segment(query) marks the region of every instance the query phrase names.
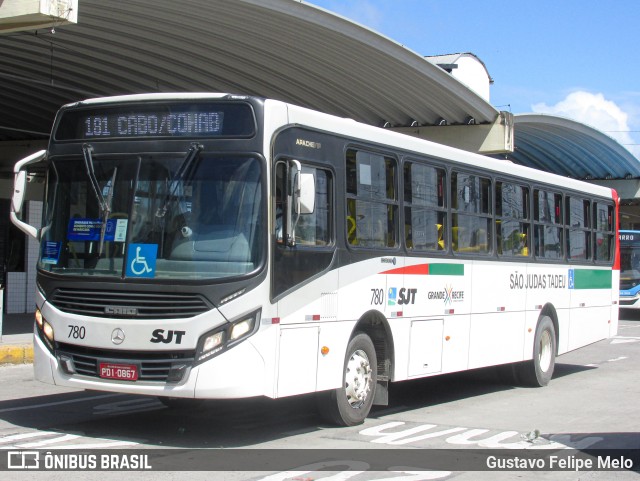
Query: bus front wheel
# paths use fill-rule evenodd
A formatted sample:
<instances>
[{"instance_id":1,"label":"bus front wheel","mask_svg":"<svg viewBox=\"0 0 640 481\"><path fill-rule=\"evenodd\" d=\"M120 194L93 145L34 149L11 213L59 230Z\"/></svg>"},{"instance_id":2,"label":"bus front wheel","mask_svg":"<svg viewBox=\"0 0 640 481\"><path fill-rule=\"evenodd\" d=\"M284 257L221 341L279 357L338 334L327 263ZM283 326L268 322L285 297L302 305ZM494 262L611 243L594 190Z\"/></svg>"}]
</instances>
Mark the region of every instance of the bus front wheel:
<instances>
[{"instance_id":1,"label":"bus front wheel","mask_svg":"<svg viewBox=\"0 0 640 481\"><path fill-rule=\"evenodd\" d=\"M539 387L546 386L550 381L552 377L555 365L555 359L557 352L556 336L554 324L548 316L542 316L539 321L536 328L533 350L533 359L519 365L518 377L524 385L535 387Z\"/></svg>"},{"instance_id":2,"label":"bus front wheel","mask_svg":"<svg viewBox=\"0 0 640 481\"><path fill-rule=\"evenodd\" d=\"M358 333L351 340L348 345L345 358L341 387L334 390L318 393L317 397L318 409L322 417L330 423L345 426L353 426L363 423L369 412L373 403L377 379L377 360L374 346L369 336L364 333Z\"/></svg>"}]
</instances>

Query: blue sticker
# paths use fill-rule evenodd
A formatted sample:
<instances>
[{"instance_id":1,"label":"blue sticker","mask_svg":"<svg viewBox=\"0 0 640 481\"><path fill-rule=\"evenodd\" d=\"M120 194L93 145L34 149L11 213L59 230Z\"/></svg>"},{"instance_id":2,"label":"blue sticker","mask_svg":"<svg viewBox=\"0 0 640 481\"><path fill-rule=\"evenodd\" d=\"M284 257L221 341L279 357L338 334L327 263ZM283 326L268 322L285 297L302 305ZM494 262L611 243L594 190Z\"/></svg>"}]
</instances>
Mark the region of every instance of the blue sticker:
<instances>
[{"instance_id":1,"label":"blue sticker","mask_svg":"<svg viewBox=\"0 0 640 481\"><path fill-rule=\"evenodd\" d=\"M61 247L61 242L45 241L42 245L41 263L46 264L58 264L60 255Z\"/></svg>"},{"instance_id":2,"label":"blue sticker","mask_svg":"<svg viewBox=\"0 0 640 481\"><path fill-rule=\"evenodd\" d=\"M151 278L155 276L157 253L158 244L130 244L128 248L127 255L126 275L129 277L134 277Z\"/></svg>"},{"instance_id":3,"label":"blue sticker","mask_svg":"<svg viewBox=\"0 0 640 481\"><path fill-rule=\"evenodd\" d=\"M388 291L388 305L390 306L394 306L396 305L397 295L397 288L389 288Z\"/></svg>"},{"instance_id":4,"label":"blue sticker","mask_svg":"<svg viewBox=\"0 0 640 481\"><path fill-rule=\"evenodd\" d=\"M575 283L575 277L574 273L575 273L574 269L569 269L568 274L568 289L574 289Z\"/></svg>"},{"instance_id":5,"label":"blue sticker","mask_svg":"<svg viewBox=\"0 0 640 481\"><path fill-rule=\"evenodd\" d=\"M67 238L70 241L99 241L102 227L102 221L98 219L74 218L75 219L70 219L68 227ZM116 233L117 219L110 219L106 221L104 241L114 241Z\"/></svg>"}]
</instances>

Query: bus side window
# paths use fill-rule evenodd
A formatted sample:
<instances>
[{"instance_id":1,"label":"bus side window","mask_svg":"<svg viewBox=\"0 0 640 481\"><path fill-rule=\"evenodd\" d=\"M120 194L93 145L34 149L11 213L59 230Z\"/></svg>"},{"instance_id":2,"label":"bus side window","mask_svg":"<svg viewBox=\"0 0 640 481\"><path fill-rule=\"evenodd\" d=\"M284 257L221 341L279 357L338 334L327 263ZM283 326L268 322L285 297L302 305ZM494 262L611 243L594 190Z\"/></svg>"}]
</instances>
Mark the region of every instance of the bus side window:
<instances>
[{"instance_id":1,"label":"bus side window","mask_svg":"<svg viewBox=\"0 0 640 481\"><path fill-rule=\"evenodd\" d=\"M274 196L274 235L278 244L284 244L284 228L286 205L286 162L278 162L275 169Z\"/></svg>"},{"instance_id":2,"label":"bus side window","mask_svg":"<svg viewBox=\"0 0 640 481\"><path fill-rule=\"evenodd\" d=\"M445 235L446 227L446 208L444 198L444 189L446 172L442 169L416 162L410 161L404 163L403 171L404 175L404 195L405 207L404 211L405 235L405 243L408 248L415 251L444 251L447 246Z\"/></svg>"},{"instance_id":3,"label":"bus side window","mask_svg":"<svg viewBox=\"0 0 640 481\"><path fill-rule=\"evenodd\" d=\"M399 205L397 183L398 176L396 159L390 156L357 150L349 149L346 154L346 167L347 189L345 227L349 244L353 246L372 248L397 248L399 241Z\"/></svg>"},{"instance_id":4,"label":"bus side window","mask_svg":"<svg viewBox=\"0 0 640 481\"><path fill-rule=\"evenodd\" d=\"M505 256L525 257L529 255L529 188L516 184L505 182L496 182L496 230L498 255Z\"/></svg>"},{"instance_id":5,"label":"bus side window","mask_svg":"<svg viewBox=\"0 0 640 481\"><path fill-rule=\"evenodd\" d=\"M590 237L591 237L590 209L591 205L590 200L578 198L572 196L566 198L566 210L567 240L567 258L574 259L588 260L592 258Z\"/></svg>"},{"instance_id":6,"label":"bus side window","mask_svg":"<svg viewBox=\"0 0 640 481\"><path fill-rule=\"evenodd\" d=\"M315 189L315 204L313 212L300 214L295 225L295 244L299 246L324 246L332 244L333 240L332 214L333 206L333 176L328 170L302 165L302 174L313 174ZM285 214L288 202L286 181L287 177L286 162L279 162L276 167L274 191L274 233L277 244L284 244L284 236L289 234L285 232Z\"/></svg>"},{"instance_id":7,"label":"bus side window","mask_svg":"<svg viewBox=\"0 0 640 481\"><path fill-rule=\"evenodd\" d=\"M594 233L595 239L594 248L596 261L605 262L610 262L613 258L613 251L615 246L614 237L614 210L612 205L601 203L595 203L593 208L595 217L594 224Z\"/></svg>"},{"instance_id":8,"label":"bus side window","mask_svg":"<svg viewBox=\"0 0 640 481\"><path fill-rule=\"evenodd\" d=\"M485 255L492 252L492 187L491 180L486 177L454 171L451 175L452 209L452 227L454 234L457 229L457 242L454 238L454 252Z\"/></svg>"},{"instance_id":9,"label":"bus side window","mask_svg":"<svg viewBox=\"0 0 640 481\"><path fill-rule=\"evenodd\" d=\"M562 214L563 208L560 194L542 190L534 189L534 236L535 256L540 258L553 259L562 259L564 256L563 240L564 228L563 230Z\"/></svg>"},{"instance_id":10,"label":"bus side window","mask_svg":"<svg viewBox=\"0 0 640 481\"><path fill-rule=\"evenodd\" d=\"M296 236L296 244L305 246L325 246L331 244L333 239L332 224L333 181L331 173L326 170L303 166L301 172L313 174L315 186L315 206L313 212L301 214L298 221L295 232Z\"/></svg>"}]
</instances>

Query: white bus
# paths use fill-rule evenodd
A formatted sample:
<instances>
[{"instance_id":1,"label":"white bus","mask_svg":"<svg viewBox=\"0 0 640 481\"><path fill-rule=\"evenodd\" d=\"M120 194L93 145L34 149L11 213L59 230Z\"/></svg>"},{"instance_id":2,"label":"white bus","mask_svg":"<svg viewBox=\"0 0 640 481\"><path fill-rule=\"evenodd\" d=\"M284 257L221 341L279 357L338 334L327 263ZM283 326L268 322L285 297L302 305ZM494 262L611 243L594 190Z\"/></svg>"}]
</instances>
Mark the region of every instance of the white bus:
<instances>
[{"instance_id":1,"label":"white bus","mask_svg":"<svg viewBox=\"0 0 640 481\"><path fill-rule=\"evenodd\" d=\"M272 100L219 94L155 94L93 99L64 106L56 117L48 149L16 163L12 220L26 232L40 240L35 331L35 377L42 381L70 387L158 396L168 404L176 400L264 396L275 398L317 392L318 407L326 419L344 426L362 423L373 405L388 402L388 383L503 364L517 382L541 387L551 380L556 356L616 334L618 321L619 259L617 245L617 197L614 191ZM23 201L28 178L46 173L42 226L35 227L23 222Z\"/></svg>"}]
</instances>

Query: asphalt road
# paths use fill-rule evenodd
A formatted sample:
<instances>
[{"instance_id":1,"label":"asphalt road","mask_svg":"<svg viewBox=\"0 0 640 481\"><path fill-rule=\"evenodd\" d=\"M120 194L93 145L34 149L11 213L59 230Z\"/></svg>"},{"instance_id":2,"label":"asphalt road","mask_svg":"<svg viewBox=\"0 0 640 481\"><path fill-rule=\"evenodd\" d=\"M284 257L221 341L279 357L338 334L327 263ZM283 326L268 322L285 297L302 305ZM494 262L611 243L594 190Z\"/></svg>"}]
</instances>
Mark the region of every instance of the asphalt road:
<instances>
[{"instance_id":1,"label":"asphalt road","mask_svg":"<svg viewBox=\"0 0 640 481\"><path fill-rule=\"evenodd\" d=\"M617 336L558 357L553 381L547 387L536 389L502 385L492 368L392 385L389 407L375 408L363 426L338 428L324 424L316 415L313 396L271 400L208 401L194 407L168 409L154 398L58 388L33 381L31 365L0 367L0 450L66 453L66 448L90 455L116 452L127 454L153 453L152 464L170 471L102 472L80 472L11 470L11 479L142 479L197 479L328 481L381 479L530 480L616 480L639 479L638 472L590 470L580 471L507 471L497 468L490 471L472 472L467 457L470 452L529 453L531 458L542 457L548 463L548 453L609 449L640 450L640 383L640 319L622 320ZM214 457L232 464L235 471L184 471L208 465ZM393 472L367 471L378 462L389 466L396 458L399 465ZM409 467L422 464L427 459L436 464L438 471L415 471ZM335 458L333 448L345 454L341 462L324 461ZM309 463L309 468L294 469Z\"/></svg>"}]
</instances>

